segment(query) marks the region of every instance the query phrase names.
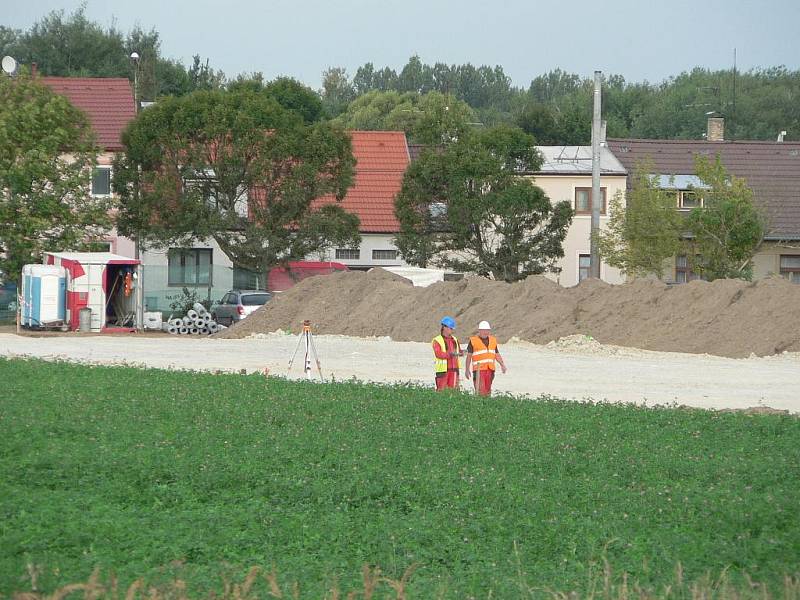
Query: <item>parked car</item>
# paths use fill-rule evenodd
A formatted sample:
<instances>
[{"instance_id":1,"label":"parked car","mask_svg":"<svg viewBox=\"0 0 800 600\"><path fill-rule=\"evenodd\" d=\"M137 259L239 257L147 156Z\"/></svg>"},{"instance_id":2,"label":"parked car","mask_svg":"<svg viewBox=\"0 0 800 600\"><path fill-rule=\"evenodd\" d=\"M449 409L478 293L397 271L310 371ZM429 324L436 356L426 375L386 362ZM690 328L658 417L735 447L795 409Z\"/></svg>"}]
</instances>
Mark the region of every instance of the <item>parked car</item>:
<instances>
[{"instance_id":1,"label":"parked car","mask_svg":"<svg viewBox=\"0 0 800 600\"><path fill-rule=\"evenodd\" d=\"M240 321L265 304L271 299L272 294L264 290L231 290L223 296L220 302L212 307L212 318L218 323L229 326Z\"/></svg>"}]
</instances>

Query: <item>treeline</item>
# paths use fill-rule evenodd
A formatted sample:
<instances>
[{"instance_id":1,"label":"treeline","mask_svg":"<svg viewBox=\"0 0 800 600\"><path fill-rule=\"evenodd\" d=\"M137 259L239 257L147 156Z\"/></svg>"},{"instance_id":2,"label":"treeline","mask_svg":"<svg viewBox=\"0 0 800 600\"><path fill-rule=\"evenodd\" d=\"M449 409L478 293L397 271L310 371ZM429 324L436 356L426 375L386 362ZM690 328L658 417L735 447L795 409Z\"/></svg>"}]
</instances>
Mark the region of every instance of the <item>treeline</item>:
<instances>
[{"instance_id":1,"label":"treeline","mask_svg":"<svg viewBox=\"0 0 800 600\"><path fill-rule=\"evenodd\" d=\"M592 78L556 69L535 77L527 88L515 86L501 66L450 65L438 62L430 66L413 55L400 70L376 66L370 61L359 67L351 77L342 67L332 67L323 72L323 86L317 93L325 111L320 114L349 126L367 122L390 128L404 127L403 115L426 104L422 99L431 92L457 99L470 108L474 126L516 125L534 136L540 144L585 144L590 142ZM629 82L621 75L605 74L603 89L603 111L609 137L700 139L705 129L707 113L714 111L725 116L727 139L775 139L781 130L787 131L786 139L800 139L800 71L773 67L743 72L697 68L659 83ZM62 11L51 12L25 32L0 26L0 55L10 54L24 63L36 62L42 74L68 76L112 76L133 78L133 68L128 56L134 51L140 54L139 75L140 99L151 100L167 95L180 96L199 89L214 89L252 81L261 86L265 82L261 72L245 73L229 78L198 53L189 66L161 54L159 33L154 29L147 31L138 26L127 33L88 20L82 7L69 16Z\"/></svg>"},{"instance_id":2,"label":"treeline","mask_svg":"<svg viewBox=\"0 0 800 600\"><path fill-rule=\"evenodd\" d=\"M716 112L726 117L726 137L730 139L775 139L781 130L787 131L786 139L800 139L800 71L791 71L782 66L744 72L696 68L660 83L629 82L621 75L605 74L603 84L603 113L609 136L672 139L700 139L706 128L707 113ZM358 97L374 90L421 94L433 91L453 95L474 109L480 122L488 126L504 123L517 124L543 144L589 144L593 82L590 78L556 69L534 78L527 89L513 86L501 67L435 64L427 65L414 55L398 73L387 67L377 69L370 62L357 69L351 80L343 78L341 69L325 72L337 71L336 85L323 85L323 100L330 109L339 106L325 97Z\"/></svg>"},{"instance_id":3,"label":"treeline","mask_svg":"<svg viewBox=\"0 0 800 600\"><path fill-rule=\"evenodd\" d=\"M192 65L187 67L179 61L162 56L160 36L155 29L147 31L138 26L125 34L114 26L104 27L88 19L83 6L67 16L63 10L50 12L25 32L0 25L0 56L10 55L27 66L35 62L38 70L42 75L72 77L124 77L133 80L134 66L130 59L131 52L139 53L139 98L150 102L160 96L173 95L180 96L199 89L213 89L225 84L225 74L210 67L208 60L203 61L199 54L194 56Z\"/></svg>"}]
</instances>

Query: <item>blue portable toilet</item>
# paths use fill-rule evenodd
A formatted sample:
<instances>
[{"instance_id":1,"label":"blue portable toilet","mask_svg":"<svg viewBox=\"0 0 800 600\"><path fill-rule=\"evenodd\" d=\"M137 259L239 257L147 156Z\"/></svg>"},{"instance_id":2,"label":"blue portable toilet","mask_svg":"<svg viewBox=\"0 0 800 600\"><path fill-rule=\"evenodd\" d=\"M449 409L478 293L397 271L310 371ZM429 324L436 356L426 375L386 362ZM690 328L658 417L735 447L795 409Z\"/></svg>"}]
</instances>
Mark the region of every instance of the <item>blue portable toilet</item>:
<instances>
[{"instance_id":1,"label":"blue portable toilet","mask_svg":"<svg viewBox=\"0 0 800 600\"><path fill-rule=\"evenodd\" d=\"M22 300L21 313L21 326L33 328L56 327L65 325L66 285L66 271L64 267L52 265L32 264L23 266L21 296Z\"/></svg>"}]
</instances>

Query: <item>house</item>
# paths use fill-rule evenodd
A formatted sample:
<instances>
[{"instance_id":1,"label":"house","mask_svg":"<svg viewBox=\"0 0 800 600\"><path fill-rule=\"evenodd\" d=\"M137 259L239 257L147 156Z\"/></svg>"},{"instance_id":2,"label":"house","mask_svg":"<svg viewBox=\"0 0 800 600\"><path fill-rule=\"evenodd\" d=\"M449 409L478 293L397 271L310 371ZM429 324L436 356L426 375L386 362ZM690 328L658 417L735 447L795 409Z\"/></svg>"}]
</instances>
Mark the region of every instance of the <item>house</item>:
<instances>
[{"instance_id":1,"label":"house","mask_svg":"<svg viewBox=\"0 0 800 600\"><path fill-rule=\"evenodd\" d=\"M557 264L558 272L544 275L567 287L575 285L589 276L592 199L592 146L537 146L543 157L543 163L536 172L525 175L544 191L553 204L564 200L569 201L575 213L563 244L564 256ZM623 204L628 173L622 163L605 147L601 147L600 158L600 184L601 190L600 227L605 229L609 220L609 203L617 195ZM610 266L601 261L599 278L608 283L617 284L625 282L625 276L616 268Z\"/></svg>"},{"instance_id":2,"label":"house","mask_svg":"<svg viewBox=\"0 0 800 600\"><path fill-rule=\"evenodd\" d=\"M123 151L121 137L124 130L135 117L136 113L133 92L129 80L124 78L51 77L39 77L39 81L50 88L56 93L67 98L72 105L86 113L100 149L97 165L92 174L90 183L92 196L110 196L112 192L111 186L112 164L115 153ZM131 240L118 236L112 231L98 250L119 254L128 257L134 257L134 245Z\"/></svg>"},{"instance_id":3,"label":"house","mask_svg":"<svg viewBox=\"0 0 800 600\"><path fill-rule=\"evenodd\" d=\"M592 178L592 146L536 146L543 158L543 163L537 171L523 174L544 191L553 204L565 200L569 201L576 213L563 244L564 257L556 263L557 272L543 274L547 277L566 287L574 286L589 276L590 252ZM619 193L624 207L627 170L606 147L601 150L601 196L602 200L600 224L602 230L609 222L608 203ZM601 262L600 276L603 281L614 284L623 283L626 277L617 269ZM409 147L411 159L416 161L426 146L412 143Z\"/></svg>"},{"instance_id":4,"label":"house","mask_svg":"<svg viewBox=\"0 0 800 600\"><path fill-rule=\"evenodd\" d=\"M335 248L321 256L309 256L307 260L340 263L351 269L364 270L374 267L406 266L393 242L393 238L400 228L394 214L394 197L400 189L405 171L409 163L409 151L404 132L362 131L351 131L352 149L356 162L353 184L341 202L341 208L358 216L360 220L361 245L357 248ZM142 252L142 259L145 266L145 304L148 310L168 311L172 301L181 294L184 287L196 292L198 297L216 301L229 289L256 289L264 287L263 276L237 267L221 250L213 239L198 240L189 247L160 249L147 249ZM332 196L323 196L314 202L317 207L336 200Z\"/></svg>"},{"instance_id":5,"label":"house","mask_svg":"<svg viewBox=\"0 0 800 600\"><path fill-rule=\"evenodd\" d=\"M767 220L767 231L762 245L753 260L753 276L757 279L777 273L800 284L800 143L779 141L724 141L724 120L719 117L710 117L705 140L667 140L609 139L606 144L631 175L639 164L650 161L655 171L654 175L662 188L674 190L676 197L676 210L689 210L702 201L701 184L694 173L695 156L719 157L730 174L745 179L754 194L754 198ZM669 282L681 283L696 278L685 256L677 256L664 279ZM633 183L629 176L628 187Z\"/></svg>"}]
</instances>

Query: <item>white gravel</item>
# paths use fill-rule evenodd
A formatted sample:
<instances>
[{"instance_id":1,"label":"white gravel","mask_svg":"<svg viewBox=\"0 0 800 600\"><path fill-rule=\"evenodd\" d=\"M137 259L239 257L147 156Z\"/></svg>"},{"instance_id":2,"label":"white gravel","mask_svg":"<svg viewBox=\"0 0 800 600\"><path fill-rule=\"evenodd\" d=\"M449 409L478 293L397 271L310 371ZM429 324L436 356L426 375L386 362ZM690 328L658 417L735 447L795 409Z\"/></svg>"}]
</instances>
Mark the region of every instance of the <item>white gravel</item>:
<instances>
[{"instance_id":1,"label":"white gravel","mask_svg":"<svg viewBox=\"0 0 800 600\"><path fill-rule=\"evenodd\" d=\"M732 359L713 356L645 351L600 345L589 338L572 336L546 347L514 340L500 347L509 369L506 375L498 373L494 387L496 391L533 396L545 394L560 398L658 405L682 405L712 409L766 407L800 413L800 395L797 387L800 370L800 354L787 354L764 358ZM0 356L28 356L105 364L123 364L172 369L239 371L261 371L266 367L272 375L286 375L289 360L298 344L298 337L278 333L237 340L165 336L150 337L109 335L82 336L76 335L35 337L0 334ZM413 342L395 342L387 338L368 339L339 336L313 336L325 377L383 382L416 382L432 386L433 374L432 352L428 344ZM290 376L301 377L303 357L299 351Z\"/></svg>"}]
</instances>

